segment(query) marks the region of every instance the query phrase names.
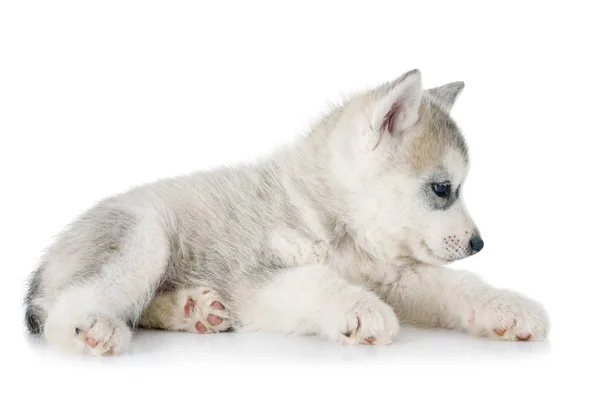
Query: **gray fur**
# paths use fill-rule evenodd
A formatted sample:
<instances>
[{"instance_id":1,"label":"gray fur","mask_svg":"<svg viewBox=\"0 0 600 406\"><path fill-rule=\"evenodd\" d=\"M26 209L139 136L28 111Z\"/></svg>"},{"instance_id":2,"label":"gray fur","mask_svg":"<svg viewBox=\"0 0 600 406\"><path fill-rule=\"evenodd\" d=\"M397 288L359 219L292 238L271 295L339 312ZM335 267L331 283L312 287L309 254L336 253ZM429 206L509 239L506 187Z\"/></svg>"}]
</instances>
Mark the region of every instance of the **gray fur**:
<instances>
[{"instance_id":1,"label":"gray fur","mask_svg":"<svg viewBox=\"0 0 600 406\"><path fill-rule=\"evenodd\" d=\"M434 102L425 100L420 107L420 119L417 125L420 129L422 136L415 137L412 142L408 147L408 159L413 170L418 173L423 171L426 168L432 168L438 166L443 156L450 148L459 151L463 158L465 163L469 164L469 156L468 147L464 138L459 128L446 111Z\"/></svg>"},{"instance_id":2,"label":"gray fur","mask_svg":"<svg viewBox=\"0 0 600 406\"><path fill-rule=\"evenodd\" d=\"M422 185L422 197L426 205L432 210L448 210L457 200L459 196L457 192L459 191L461 185L454 185L450 182L450 178L446 169L442 169L437 172ZM451 189L448 197L441 197L436 195L433 189L433 184L435 183L449 184Z\"/></svg>"},{"instance_id":3,"label":"gray fur","mask_svg":"<svg viewBox=\"0 0 600 406\"><path fill-rule=\"evenodd\" d=\"M44 267L42 264L37 270L33 272L29 280L28 287L25 299L25 304L26 308L25 313L25 323L28 330L31 334L41 334L43 325L44 316L43 311L40 307L33 304L33 299L41 295L41 276Z\"/></svg>"},{"instance_id":4,"label":"gray fur","mask_svg":"<svg viewBox=\"0 0 600 406\"><path fill-rule=\"evenodd\" d=\"M235 314L236 308L252 289L269 281L275 272L297 265L271 245L272 233L279 229L289 229L308 241L324 241L330 249L327 261L343 274L347 270L348 279L357 279L351 268L363 272L356 282L368 284L380 283L376 276L363 273L371 265L381 264L381 257L361 240L360 233L348 213L352 197L330 173L330 132L336 125L345 106L341 106L322 119L309 135L260 163L219 169L161 181L135 188L126 193L107 199L81 216L59 236L41 261L46 264L32 276L26 300L27 308L26 316L29 330L36 333L41 331L46 308L54 303L67 286L90 283L94 277L102 277L105 265L122 253L121 248L135 228L150 218L168 242L168 259L161 277L150 289L148 299L156 293L202 284L218 290L227 302L229 310ZM467 157L466 146L456 126L446 113L424 101L423 109L427 111L420 123L428 144L441 145L443 149L458 148ZM317 232L306 221L291 200L290 190L295 191L317 215L322 232ZM143 300L127 315L134 322L149 300ZM414 261L408 251L397 255L408 263Z\"/></svg>"},{"instance_id":5,"label":"gray fur","mask_svg":"<svg viewBox=\"0 0 600 406\"><path fill-rule=\"evenodd\" d=\"M442 105L445 109L449 110L454 104L459 95L465 87L464 83L459 81L460 82L454 82L430 89L429 88L427 92L435 99L438 104Z\"/></svg>"}]
</instances>

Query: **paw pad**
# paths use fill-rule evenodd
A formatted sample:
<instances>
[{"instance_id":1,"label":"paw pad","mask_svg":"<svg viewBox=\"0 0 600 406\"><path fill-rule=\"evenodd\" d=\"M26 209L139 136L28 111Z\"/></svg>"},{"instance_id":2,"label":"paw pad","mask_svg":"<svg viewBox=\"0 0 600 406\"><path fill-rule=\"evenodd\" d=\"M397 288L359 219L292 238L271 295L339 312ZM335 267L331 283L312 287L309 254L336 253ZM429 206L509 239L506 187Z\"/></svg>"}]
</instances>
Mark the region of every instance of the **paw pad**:
<instances>
[{"instance_id":1,"label":"paw pad","mask_svg":"<svg viewBox=\"0 0 600 406\"><path fill-rule=\"evenodd\" d=\"M494 329L494 333L499 336L503 336L505 334L506 330L504 329Z\"/></svg>"},{"instance_id":2,"label":"paw pad","mask_svg":"<svg viewBox=\"0 0 600 406\"><path fill-rule=\"evenodd\" d=\"M229 316L221 298L213 291L209 289L198 289L189 291L183 308L183 312L187 321L182 321L189 326L186 330L203 334L224 331L230 327Z\"/></svg>"}]
</instances>

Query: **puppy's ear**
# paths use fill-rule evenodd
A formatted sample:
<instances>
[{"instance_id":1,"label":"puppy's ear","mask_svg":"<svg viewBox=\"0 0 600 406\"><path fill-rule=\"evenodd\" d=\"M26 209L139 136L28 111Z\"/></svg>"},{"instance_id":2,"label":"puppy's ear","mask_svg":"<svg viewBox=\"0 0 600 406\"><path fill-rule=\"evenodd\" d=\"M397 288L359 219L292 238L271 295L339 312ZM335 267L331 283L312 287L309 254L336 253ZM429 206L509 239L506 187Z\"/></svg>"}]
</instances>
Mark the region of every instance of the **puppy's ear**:
<instances>
[{"instance_id":1,"label":"puppy's ear","mask_svg":"<svg viewBox=\"0 0 600 406\"><path fill-rule=\"evenodd\" d=\"M379 88L375 93L376 98L372 121L372 128L382 134L386 132L394 136L411 127L418 121L418 115L423 92L422 87L421 74L419 70L413 70L404 74L394 81Z\"/></svg>"},{"instance_id":2,"label":"puppy's ear","mask_svg":"<svg viewBox=\"0 0 600 406\"><path fill-rule=\"evenodd\" d=\"M447 111L450 111L454 104L457 98L462 91L464 87L464 82L457 81L459 82L454 82L441 86L427 90L427 93L431 95L436 102L443 108Z\"/></svg>"}]
</instances>

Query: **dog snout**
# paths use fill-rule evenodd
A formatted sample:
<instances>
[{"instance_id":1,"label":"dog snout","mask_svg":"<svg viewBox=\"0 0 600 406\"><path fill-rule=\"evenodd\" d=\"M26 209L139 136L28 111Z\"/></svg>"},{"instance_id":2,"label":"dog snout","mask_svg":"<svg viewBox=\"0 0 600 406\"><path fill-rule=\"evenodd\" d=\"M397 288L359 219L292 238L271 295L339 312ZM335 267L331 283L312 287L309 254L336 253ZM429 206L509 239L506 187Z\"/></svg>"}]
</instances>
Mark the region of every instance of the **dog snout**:
<instances>
[{"instance_id":1,"label":"dog snout","mask_svg":"<svg viewBox=\"0 0 600 406\"><path fill-rule=\"evenodd\" d=\"M470 246L472 250L471 256L482 250L484 246L484 242L479 235L474 235L471 239L469 243Z\"/></svg>"}]
</instances>

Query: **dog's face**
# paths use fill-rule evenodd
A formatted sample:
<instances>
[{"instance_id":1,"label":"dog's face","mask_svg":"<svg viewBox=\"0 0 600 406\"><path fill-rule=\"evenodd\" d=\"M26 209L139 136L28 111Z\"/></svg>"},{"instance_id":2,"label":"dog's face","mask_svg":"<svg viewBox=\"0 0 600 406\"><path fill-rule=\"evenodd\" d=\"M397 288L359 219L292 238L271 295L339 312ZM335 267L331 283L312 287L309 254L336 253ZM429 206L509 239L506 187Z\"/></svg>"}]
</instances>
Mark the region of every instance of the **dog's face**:
<instances>
[{"instance_id":1,"label":"dog's face","mask_svg":"<svg viewBox=\"0 0 600 406\"><path fill-rule=\"evenodd\" d=\"M360 233L359 238L381 257L387 260L411 260L438 265L448 263L469 256L483 249L483 243L461 197L468 170L468 155L465 142L457 126L449 116L449 110L463 87L459 82L422 92L420 72L413 71L380 88L352 99L342 112L336 128L335 146L332 158L335 175L348 192L350 218Z\"/></svg>"}]
</instances>

